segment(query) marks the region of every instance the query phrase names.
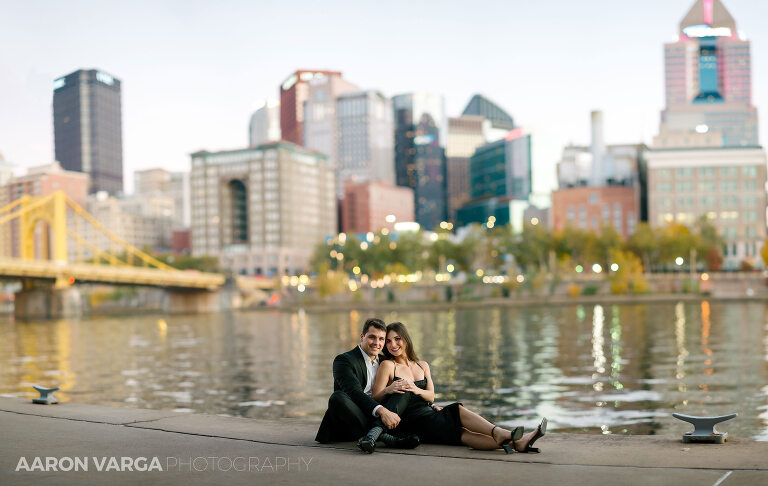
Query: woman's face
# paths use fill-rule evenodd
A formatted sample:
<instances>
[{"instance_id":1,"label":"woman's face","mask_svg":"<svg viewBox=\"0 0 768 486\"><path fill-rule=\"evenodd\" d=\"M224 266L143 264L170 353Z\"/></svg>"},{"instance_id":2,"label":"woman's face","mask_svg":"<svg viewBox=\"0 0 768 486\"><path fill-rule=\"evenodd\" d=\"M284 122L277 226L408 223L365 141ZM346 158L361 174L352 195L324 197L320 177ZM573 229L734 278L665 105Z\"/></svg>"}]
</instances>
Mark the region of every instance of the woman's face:
<instances>
[{"instance_id":1,"label":"woman's face","mask_svg":"<svg viewBox=\"0 0 768 486\"><path fill-rule=\"evenodd\" d=\"M401 355L405 355L406 349L406 342L401 337L401 336L394 331L390 331L386 337L386 345L387 349L392 356L396 357Z\"/></svg>"}]
</instances>

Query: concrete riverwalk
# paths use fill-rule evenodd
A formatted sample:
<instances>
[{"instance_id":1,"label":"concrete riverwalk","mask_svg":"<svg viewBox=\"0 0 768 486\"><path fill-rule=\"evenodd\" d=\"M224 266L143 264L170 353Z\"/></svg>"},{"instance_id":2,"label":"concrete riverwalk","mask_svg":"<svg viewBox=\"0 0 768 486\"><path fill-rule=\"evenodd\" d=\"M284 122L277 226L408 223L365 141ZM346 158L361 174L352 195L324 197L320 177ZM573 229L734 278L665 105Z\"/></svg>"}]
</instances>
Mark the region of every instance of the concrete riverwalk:
<instances>
[{"instance_id":1,"label":"concrete riverwalk","mask_svg":"<svg viewBox=\"0 0 768 486\"><path fill-rule=\"evenodd\" d=\"M732 436L725 445L682 444L679 436L609 436L549 433L537 443L543 453L506 455L501 451L476 451L460 447L422 445L411 451L379 449L372 455L361 454L351 442L320 446L313 439L319 422L295 419L263 420L74 404L36 405L18 398L0 398L0 485L86 485L205 484L209 485L272 484L425 484L630 485L768 485L768 444ZM689 425L681 424L681 435Z\"/></svg>"}]
</instances>

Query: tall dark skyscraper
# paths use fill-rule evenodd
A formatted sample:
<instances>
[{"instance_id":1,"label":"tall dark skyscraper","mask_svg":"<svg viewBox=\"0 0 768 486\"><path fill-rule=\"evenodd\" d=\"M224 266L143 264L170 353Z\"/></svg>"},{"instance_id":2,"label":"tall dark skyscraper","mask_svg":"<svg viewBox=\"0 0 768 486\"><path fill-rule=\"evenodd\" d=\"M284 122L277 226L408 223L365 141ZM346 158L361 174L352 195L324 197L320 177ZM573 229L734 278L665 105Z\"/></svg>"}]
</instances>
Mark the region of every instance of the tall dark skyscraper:
<instances>
[{"instance_id":1,"label":"tall dark skyscraper","mask_svg":"<svg viewBox=\"0 0 768 486\"><path fill-rule=\"evenodd\" d=\"M64 169L88 173L90 177L89 193L105 190L114 195L123 191L122 123L121 118L121 81L102 71L92 70L80 70L54 80L53 110L55 149L55 157Z\"/></svg>"},{"instance_id":2,"label":"tall dark skyscraper","mask_svg":"<svg viewBox=\"0 0 768 486\"><path fill-rule=\"evenodd\" d=\"M447 124L444 113L444 101L442 96L434 94L412 93L393 97L395 129L395 168L397 185L414 188L416 221L425 229L432 230L447 218L445 139L447 130Z\"/></svg>"}]
</instances>

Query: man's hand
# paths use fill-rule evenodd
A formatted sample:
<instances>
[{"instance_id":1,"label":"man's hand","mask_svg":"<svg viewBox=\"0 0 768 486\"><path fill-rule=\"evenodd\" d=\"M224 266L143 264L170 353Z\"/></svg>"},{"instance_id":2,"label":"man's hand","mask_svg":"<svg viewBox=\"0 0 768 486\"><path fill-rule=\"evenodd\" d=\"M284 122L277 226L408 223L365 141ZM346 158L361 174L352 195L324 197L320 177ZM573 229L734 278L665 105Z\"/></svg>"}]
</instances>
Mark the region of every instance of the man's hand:
<instances>
[{"instance_id":1,"label":"man's hand","mask_svg":"<svg viewBox=\"0 0 768 486\"><path fill-rule=\"evenodd\" d=\"M381 406L377 411L384 425L389 429L393 429L399 425L401 419L397 414Z\"/></svg>"}]
</instances>

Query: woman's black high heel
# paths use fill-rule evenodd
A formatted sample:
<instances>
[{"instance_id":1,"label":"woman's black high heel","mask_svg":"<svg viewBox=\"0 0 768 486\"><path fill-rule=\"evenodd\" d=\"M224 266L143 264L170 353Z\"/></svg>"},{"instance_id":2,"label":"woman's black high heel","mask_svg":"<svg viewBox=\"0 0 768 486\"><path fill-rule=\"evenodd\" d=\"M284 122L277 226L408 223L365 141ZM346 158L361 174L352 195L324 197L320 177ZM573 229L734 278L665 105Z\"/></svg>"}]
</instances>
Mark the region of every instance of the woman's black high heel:
<instances>
[{"instance_id":1,"label":"woman's black high heel","mask_svg":"<svg viewBox=\"0 0 768 486\"><path fill-rule=\"evenodd\" d=\"M547 419L543 418L541 423L539 425L535 434L528 443L525 450L519 452L524 453L540 453L540 449L532 447L536 440L541 437L545 435L547 424Z\"/></svg>"},{"instance_id":2,"label":"woman's black high heel","mask_svg":"<svg viewBox=\"0 0 768 486\"><path fill-rule=\"evenodd\" d=\"M517 427L511 431L511 438L505 440L500 444L502 449L504 450L506 454L510 454L516 452L513 443L521 438L524 432L524 427ZM493 439L493 431L499 426L494 426L491 432L491 436Z\"/></svg>"}]
</instances>

